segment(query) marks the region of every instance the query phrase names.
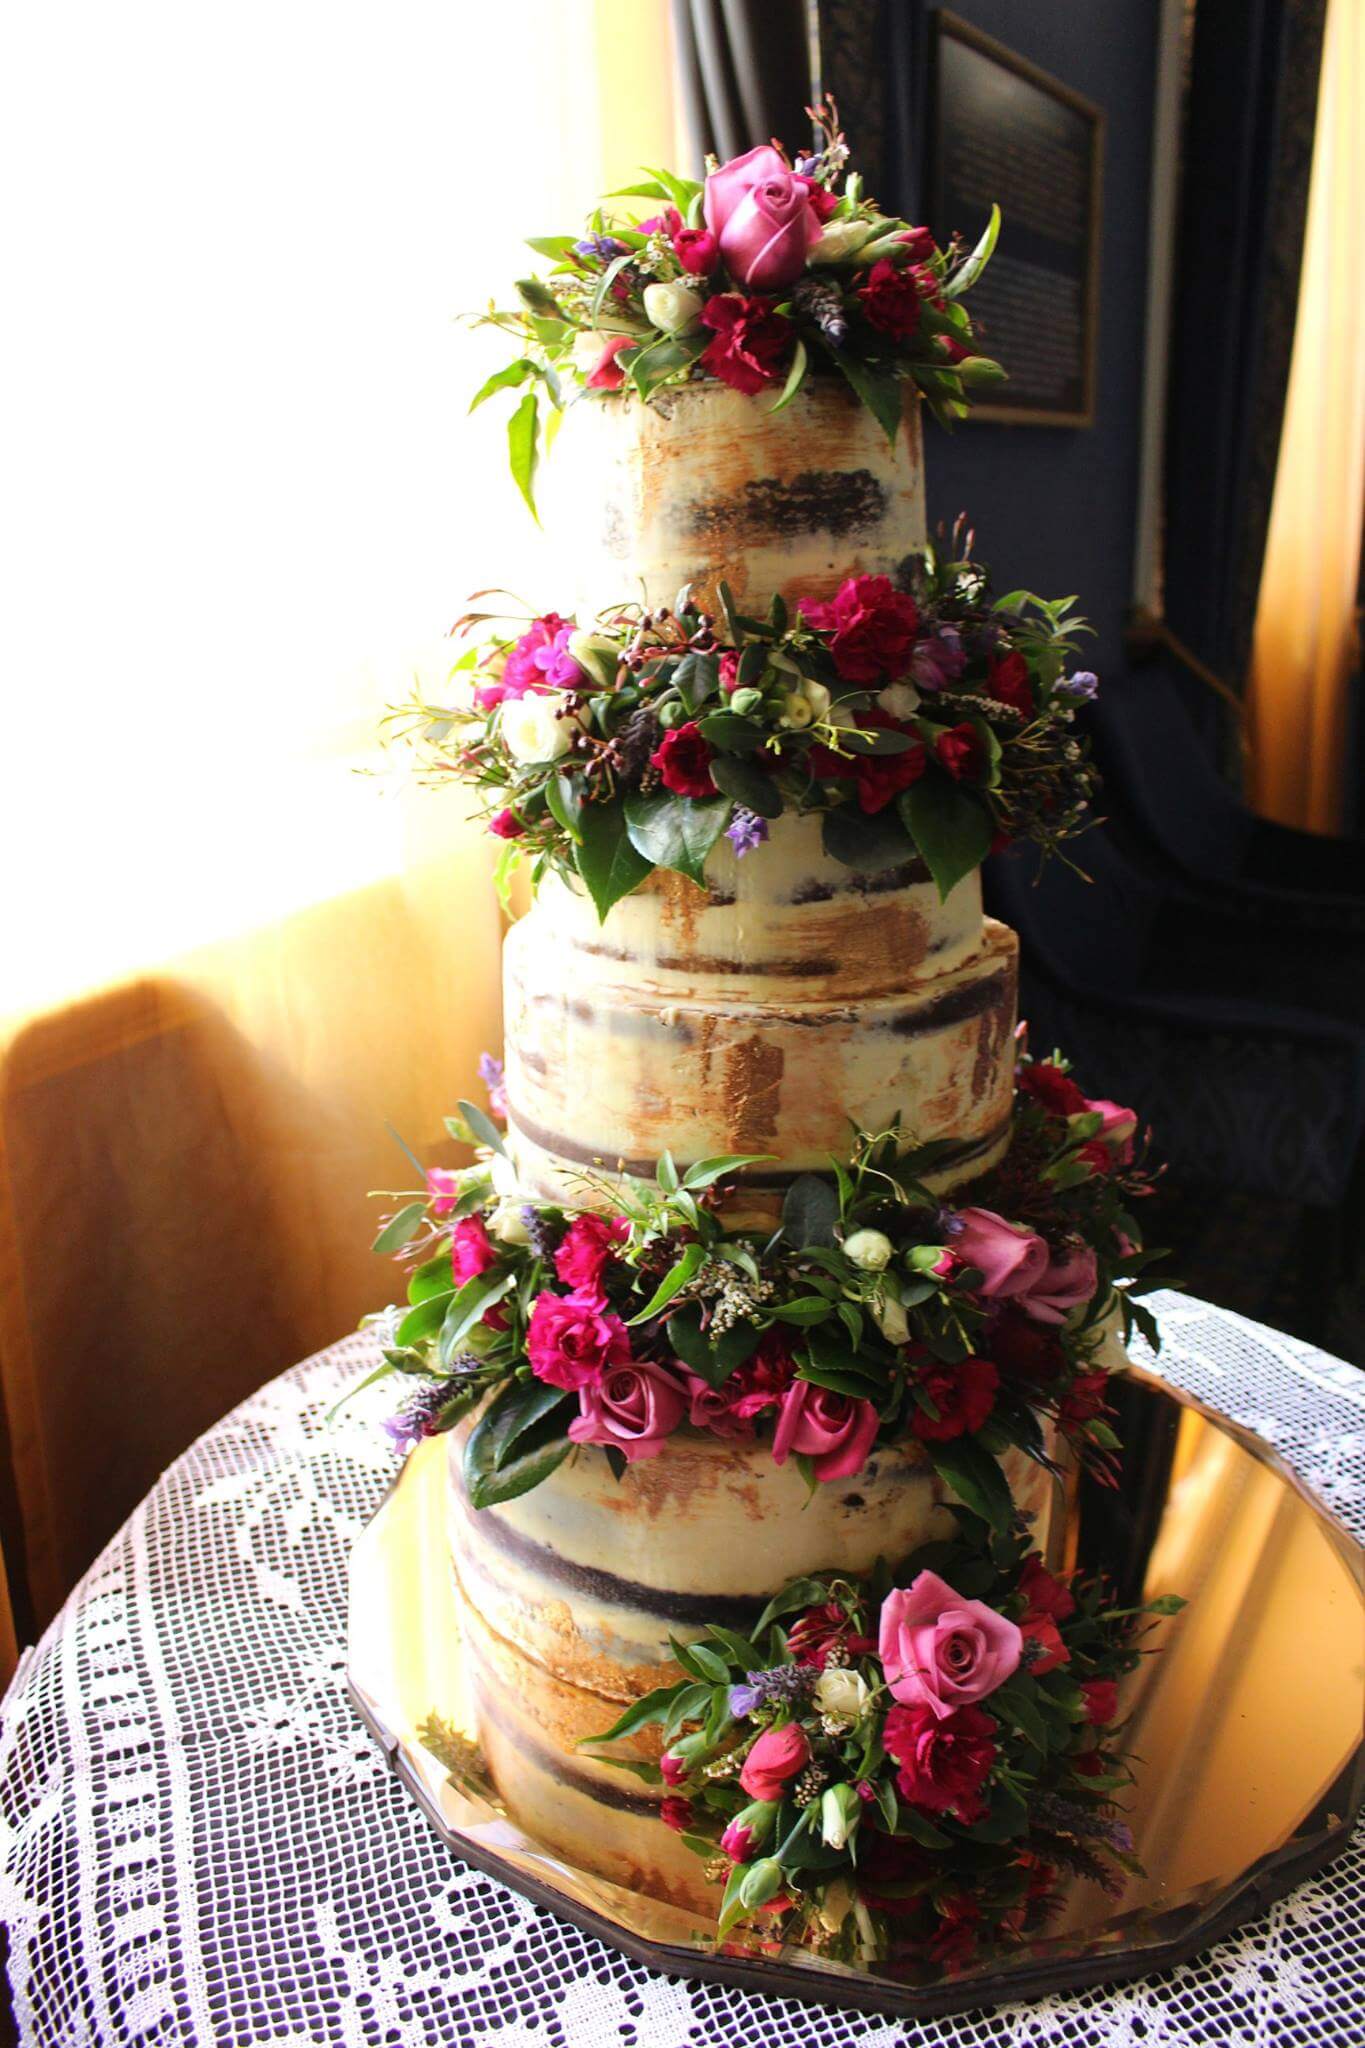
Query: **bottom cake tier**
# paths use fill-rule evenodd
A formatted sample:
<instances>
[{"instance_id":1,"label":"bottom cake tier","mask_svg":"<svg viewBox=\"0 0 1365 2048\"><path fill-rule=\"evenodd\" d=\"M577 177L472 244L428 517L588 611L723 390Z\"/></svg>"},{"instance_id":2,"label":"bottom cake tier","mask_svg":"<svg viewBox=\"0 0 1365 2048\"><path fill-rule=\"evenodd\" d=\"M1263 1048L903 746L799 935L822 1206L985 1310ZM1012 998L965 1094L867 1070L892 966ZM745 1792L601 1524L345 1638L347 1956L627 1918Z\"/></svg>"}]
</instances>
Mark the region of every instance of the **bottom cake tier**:
<instances>
[{"instance_id":1,"label":"bottom cake tier","mask_svg":"<svg viewBox=\"0 0 1365 2048\"><path fill-rule=\"evenodd\" d=\"M775 1590L808 1572L866 1572L881 1557L894 1561L953 1530L952 1494L916 1443L876 1451L856 1478L808 1488L794 1464L776 1465L766 1443L736 1443L684 1429L668 1439L658 1458L633 1464L616 1480L602 1451L583 1448L531 1493L496 1507L472 1509L461 1478L465 1425L451 1432L447 1500L449 1547L461 1592L480 1743L491 1776L512 1818L541 1842L610 1879L694 1910L714 1911L716 1895L700 1861L658 1818L662 1793L578 1744L608 1728L631 1701L682 1676L668 1639L695 1640L713 1623L748 1633ZM1061 1491L1058 1481L1023 1453L1011 1452L1002 1460L1018 1509L1030 1518L1035 1544L1046 1553ZM616 1746L622 1757L658 1758L658 1732L651 1729Z\"/></svg>"}]
</instances>

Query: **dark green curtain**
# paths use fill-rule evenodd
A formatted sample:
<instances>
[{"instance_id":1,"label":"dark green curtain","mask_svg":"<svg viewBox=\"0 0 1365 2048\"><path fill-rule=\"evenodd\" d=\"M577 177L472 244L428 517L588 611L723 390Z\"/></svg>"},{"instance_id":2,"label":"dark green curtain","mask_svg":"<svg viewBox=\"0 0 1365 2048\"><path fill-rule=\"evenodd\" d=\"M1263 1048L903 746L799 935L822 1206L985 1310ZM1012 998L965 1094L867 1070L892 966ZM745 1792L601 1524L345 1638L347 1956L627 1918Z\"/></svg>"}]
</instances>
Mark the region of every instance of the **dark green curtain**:
<instances>
[{"instance_id":1,"label":"dark green curtain","mask_svg":"<svg viewBox=\"0 0 1365 2048\"><path fill-rule=\"evenodd\" d=\"M703 153L712 152L723 161L774 138L797 150L811 133L804 111L811 98L809 32L805 0L672 0L683 94L693 132L700 140Z\"/></svg>"}]
</instances>

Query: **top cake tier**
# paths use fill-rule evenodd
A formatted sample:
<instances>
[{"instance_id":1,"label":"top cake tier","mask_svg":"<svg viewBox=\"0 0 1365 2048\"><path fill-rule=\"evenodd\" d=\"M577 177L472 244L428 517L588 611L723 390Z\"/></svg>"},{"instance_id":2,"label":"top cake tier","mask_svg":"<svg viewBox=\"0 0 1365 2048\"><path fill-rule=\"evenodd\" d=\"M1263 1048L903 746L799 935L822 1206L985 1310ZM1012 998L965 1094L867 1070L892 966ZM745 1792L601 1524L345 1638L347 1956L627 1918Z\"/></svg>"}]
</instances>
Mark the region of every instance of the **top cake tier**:
<instances>
[{"instance_id":1,"label":"top cake tier","mask_svg":"<svg viewBox=\"0 0 1365 2048\"><path fill-rule=\"evenodd\" d=\"M586 395L569 407L546 466L541 496L565 591L581 624L641 599L651 609L673 604L681 588L690 583L708 609L717 608L717 585L726 581L739 610L765 614L771 596L827 598L852 574L885 574L902 586L926 535L919 400L910 386L894 447L875 418L840 381L812 376L783 408L709 380L657 392L647 404L624 394Z\"/></svg>"}]
</instances>

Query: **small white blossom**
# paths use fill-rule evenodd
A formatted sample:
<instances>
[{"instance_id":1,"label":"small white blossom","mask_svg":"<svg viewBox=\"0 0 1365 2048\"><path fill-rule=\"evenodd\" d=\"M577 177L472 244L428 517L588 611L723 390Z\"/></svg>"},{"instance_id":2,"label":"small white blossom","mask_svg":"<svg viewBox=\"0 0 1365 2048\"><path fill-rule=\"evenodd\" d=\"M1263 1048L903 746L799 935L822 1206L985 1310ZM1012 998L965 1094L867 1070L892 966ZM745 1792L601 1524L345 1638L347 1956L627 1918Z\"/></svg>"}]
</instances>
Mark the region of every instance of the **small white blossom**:
<instances>
[{"instance_id":1,"label":"small white blossom","mask_svg":"<svg viewBox=\"0 0 1365 2048\"><path fill-rule=\"evenodd\" d=\"M912 682L899 681L886 686L879 694L877 700L879 707L898 718L910 718L921 704L921 693Z\"/></svg>"},{"instance_id":2,"label":"small white blossom","mask_svg":"<svg viewBox=\"0 0 1365 2048\"><path fill-rule=\"evenodd\" d=\"M867 1271L879 1272L885 1269L891 1259L894 1249L890 1239L881 1231L866 1228L856 1231L845 1240L843 1248L846 1255L854 1264Z\"/></svg>"}]
</instances>

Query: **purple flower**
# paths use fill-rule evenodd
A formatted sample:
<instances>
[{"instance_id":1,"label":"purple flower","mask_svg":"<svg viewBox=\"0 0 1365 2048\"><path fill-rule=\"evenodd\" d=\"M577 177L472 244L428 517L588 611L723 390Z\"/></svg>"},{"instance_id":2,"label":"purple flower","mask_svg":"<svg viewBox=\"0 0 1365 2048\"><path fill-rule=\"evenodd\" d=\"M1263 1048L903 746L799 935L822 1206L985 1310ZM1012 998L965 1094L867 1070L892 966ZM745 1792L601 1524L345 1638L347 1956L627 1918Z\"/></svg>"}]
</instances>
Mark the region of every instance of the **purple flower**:
<instances>
[{"instance_id":1,"label":"purple flower","mask_svg":"<svg viewBox=\"0 0 1365 2048\"><path fill-rule=\"evenodd\" d=\"M1060 679L1056 685L1056 693L1080 701L1089 701L1096 697L1100 681L1095 673L1087 671L1077 671L1071 676Z\"/></svg>"},{"instance_id":2,"label":"purple flower","mask_svg":"<svg viewBox=\"0 0 1365 2048\"><path fill-rule=\"evenodd\" d=\"M576 242L574 248L577 255L585 259L596 258L604 264L608 263L617 255L625 253L627 245L610 235L595 235Z\"/></svg>"},{"instance_id":3,"label":"purple flower","mask_svg":"<svg viewBox=\"0 0 1365 2048\"><path fill-rule=\"evenodd\" d=\"M938 627L931 636L918 642L912 652L910 672L911 679L921 690L936 691L960 675L967 661L957 629L949 624Z\"/></svg>"},{"instance_id":4,"label":"purple flower","mask_svg":"<svg viewBox=\"0 0 1365 2048\"><path fill-rule=\"evenodd\" d=\"M768 821L743 805L737 805L730 824L726 829L726 835L733 847L737 856L742 857L769 839Z\"/></svg>"},{"instance_id":5,"label":"purple flower","mask_svg":"<svg viewBox=\"0 0 1365 2048\"><path fill-rule=\"evenodd\" d=\"M491 1110L495 1116L505 1119L509 1111L504 1080L504 1063L487 1051L479 1056L477 1071L486 1090Z\"/></svg>"},{"instance_id":6,"label":"purple flower","mask_svg":"<svg viewBox=\"0 0 1365 2048\"><path fill-rule=\"evenodd\" d=\"M750 1684L731 1686L728 1699L728 1706L731 1716L736 1719L744 1719L753 1714L760 1702L761 1696L757 1687Z\"/></svg>"},{"instance_id":7,"label":"purple flower","mask_svg":"<svg viewBox=\"0 0 1365 2048\"><path fill-rule=\"evenodd\" d=\"M427 1381L396 1414L384 1420L382 1426L396 1453L404 1457L423 1439L437 1433L438 1419L442 1410L460 1389L463 1374L478 1367L478 1359L472 1354L465 1354L453 1362L456 1369L446 1378Z\"/></svg>"},{"instance_id":8,"label":"purple flower","mask_svg":"<svg viewBox=\"0 0 1365 2048\"><path fill-rule=\"evenodd\" d=\"M559 628L548 643L537 648L531 657L534 667L542 673L548 685L562 689L571 689L584 683L587 679L584 672L568 651L569 641L574 629L566 624Z\"/></svg>"},{"instance_id":9,"label":"purple flower","mask_svg":"<svg viewBox=\"0 0 1365 2048\"><path fill-rule=\"evenodd\" d=\"M783 1665L764 1670L751 1671L747 1675L747 1684L731 1686L729 1697L729 1712L737 1719L747 1718L764 1709L780 1705L797 1706L805 1704L810 1698L819 1674L813 1666Z\"/></svg>"}]
</instances>

